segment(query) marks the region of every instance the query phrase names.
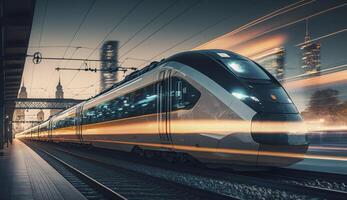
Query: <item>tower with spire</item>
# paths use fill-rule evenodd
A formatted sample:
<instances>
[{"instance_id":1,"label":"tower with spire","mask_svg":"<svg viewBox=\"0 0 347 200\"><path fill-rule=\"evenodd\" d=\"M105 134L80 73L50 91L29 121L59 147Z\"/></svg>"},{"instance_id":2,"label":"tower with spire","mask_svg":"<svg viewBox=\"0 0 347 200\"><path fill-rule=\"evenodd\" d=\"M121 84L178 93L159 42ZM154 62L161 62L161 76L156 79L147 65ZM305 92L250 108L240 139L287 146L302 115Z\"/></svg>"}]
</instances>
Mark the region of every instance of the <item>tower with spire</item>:
<instances>
[{"instance_id":1,"label":"tower with spire","mask_svg":"<svg viewBox=\"0 0 347 200\"><path fill-rule=\"evenodd\" d=\"M316 42L316 43L311 40L311 38L308 27L308 20L306 20L306 33L304 41L304 43L301 47L302 53L302 60L303 66L302 64L302 69L304 69L305 73L315 73L320 71L320 47L321 49L320 43Z\"/></svg>"},{"instance_id":2,"label":"tower with spire","mask_svg":"<svg viewBox=\"0 0 347 200\"><path fill-rule=\"evenodd\" d=\"M57 85L56 88L55 98L58 99L62 99L64 98L64 94L62 85L61 84L60 78L59 76L59 80Z\"/></svg>"},{"instance_id":3,"label":"tower with spire","mask_svg":"<svg viewBox=\"0 0 347 200\"><path fill-rule=\"evenodd\" d=\"M59 79L58 83L56 87L55 98L58 99L62 99L64 98L64 94L63 87L61 83L60 76ZM61 110L53 109L51 109L50 112L50 116L51 116L55 114Z\"/></svg>"},{"instance_id":4,"label":"tower with spire","mask_svg":"<svg viewBox=\"0 0 347 200\"><path fill-rule=\"evenodd\" d=\"M25 121L25 110L23 109L17 109L14 111L13 120L16 121ZM24 79L18 95L18 98L24 99L28 97L27 91L25 86ZM14 133L18 133L24 131L24 127L22 123L17 123L13 125L13 131Z\"/></svg>"}]
</instances>

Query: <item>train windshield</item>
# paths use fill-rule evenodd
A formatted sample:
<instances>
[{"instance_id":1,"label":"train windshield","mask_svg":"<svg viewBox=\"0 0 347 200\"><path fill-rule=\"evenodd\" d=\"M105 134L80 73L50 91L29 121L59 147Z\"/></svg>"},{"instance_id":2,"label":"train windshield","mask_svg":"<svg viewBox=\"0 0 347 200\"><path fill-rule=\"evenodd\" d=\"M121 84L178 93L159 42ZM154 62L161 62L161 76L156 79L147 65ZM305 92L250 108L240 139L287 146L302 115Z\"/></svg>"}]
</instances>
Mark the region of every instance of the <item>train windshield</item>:
<instances>
[{"instance_id":1,"label":"train windshield","mask_svg":"<svg viewBox=\"0 0 347 200\"><path fill-rule=\"evenodd\" d=\"M266 80L270 80L270 77L265 73L263 69L262 69L254 63L250 61L241 59L222 59L223 63L236 75L242 78L251 79L257 79Z\"/></svg>"}]
</instances>

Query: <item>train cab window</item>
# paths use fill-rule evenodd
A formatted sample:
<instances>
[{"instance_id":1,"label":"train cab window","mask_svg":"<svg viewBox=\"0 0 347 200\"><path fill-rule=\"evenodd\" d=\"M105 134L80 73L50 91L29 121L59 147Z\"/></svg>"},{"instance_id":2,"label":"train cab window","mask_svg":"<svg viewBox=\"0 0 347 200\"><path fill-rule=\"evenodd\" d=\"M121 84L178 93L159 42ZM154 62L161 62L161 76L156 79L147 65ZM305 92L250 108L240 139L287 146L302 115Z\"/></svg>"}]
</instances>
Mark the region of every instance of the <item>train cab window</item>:
<instances>
[{"instance_id":1,"label":"train cab window","mask_svg":"<svg viewBox=\"0 0 347 200\"><path fill-rule=\"evenodd\" d=\"M257 79L266 80L270 80L270 78L263 69L261 69L258 65L251 61L240 59L221 59L226 66L236 75L242 78L251 79Z\"/></svg>"},{"instance_id":2,"label":"train cab window","mask_svg":"<svg viewBox=\"0 0 347 200\"><path fill-rule=\"evenodd\" d=\"M172 111L183 109L191 109L196 103L200 97L200 92L186 81L181 78L177 77L173 77L172 80L172 88L171 95L170 95L172 99Z\"/></svg>"}]
</instances>

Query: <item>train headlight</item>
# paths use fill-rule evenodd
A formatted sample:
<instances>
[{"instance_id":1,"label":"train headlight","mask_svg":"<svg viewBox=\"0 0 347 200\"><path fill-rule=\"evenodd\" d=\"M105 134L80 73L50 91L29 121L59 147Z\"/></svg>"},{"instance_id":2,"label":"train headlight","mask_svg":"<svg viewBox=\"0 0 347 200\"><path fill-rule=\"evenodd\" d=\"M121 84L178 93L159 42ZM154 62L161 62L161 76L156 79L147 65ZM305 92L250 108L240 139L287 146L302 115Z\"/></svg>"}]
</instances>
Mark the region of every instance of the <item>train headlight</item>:
<instances>
[{"instance_id":1,"label":"train headlight","mask_svg":"<svg viewBox=\"0 0 347 200\"><path fill-rule=\"evenodd\" d=\"M237 98L241 100L244 100L251 99L252 101L259 102L259 99L257 97L253 96L249 96L243 93L239 92L232 92L232 95Z\"/></svg>"}]
</instances>

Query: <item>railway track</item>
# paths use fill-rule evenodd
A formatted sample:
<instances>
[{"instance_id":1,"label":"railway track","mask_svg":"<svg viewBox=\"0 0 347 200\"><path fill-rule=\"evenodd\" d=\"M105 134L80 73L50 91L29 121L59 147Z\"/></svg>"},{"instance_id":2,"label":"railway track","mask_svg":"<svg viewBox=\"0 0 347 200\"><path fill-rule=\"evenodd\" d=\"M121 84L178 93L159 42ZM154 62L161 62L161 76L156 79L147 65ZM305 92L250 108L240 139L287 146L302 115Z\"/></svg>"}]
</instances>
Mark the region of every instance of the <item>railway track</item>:
<instances>
[{"instance_id":1,"label":"railway track","mask_svg":"<svg viewBox=\"0 0 347 200\"><path fill-rule=\"evenodd\" d=\"M109 188L72 166L50 153L44 150L31 146L31 148L35 151L45 160L52 166L65 178L78 190L88 199L103 200L110 199L123 200L127 199L121 195L113 191Z\"/></svg>"},{"instance_id":2,"label":"railway track","mask_svg":"<svg viewBox=\"0 0 347 200\"><path fill-rule=\"evenodd\" d=\"M268 172L246 173L244 174L254 177L267 178L288 183L299 185L310 188L330 191L338 194L345 195L347 200L347 175L341 174L330 173L322 172L306 171L293 169L279 168L275 168Z\"/></svg>"},{"instance_id":3,"label":"railway track","mask_svg":"<svg viewBox=\"0 0 347 200\"><path fill-rule=\"evenodd\" d=\"M138 173L105 163L60 151L55 150L39 144L30 142L26 142L26 144L39 154L81 192L88 199L172 199L238 199L213 192L191 187L170 181L161 179Z\"/></svg>"},{"instance_id":4,"label":"railway track","mask_svg":"<svg viewBox=\"0 0 347 200\"><path fill-rule=\"evenodd\" d=\"M115 153L114 151L109 154L103 150L93 149L92 151L82 148L62 147L56 144L55 149L58 151L92 162L97 162L103 165L112 166L118 166L149 175L186 185L186 186L198 188L229 196L240 199L261 199L269 195L269 199L272 196L276 196L276 199L346 199L346 195L343 191L339 191L330 189L313 187L291 183L280 180L274 180L277 178L265 177L257 177L258 171L256 174L225 171L205 169L200 167L183 167L179 165L175 165L143 159L126 156L121 159L115 159ZM192 179L196 182L188 182L183 179ZM146 168L149 168L149 173L142 171ZM164 175L166 173L171 173L171 177ZM150 166L157 167L151 169ZM214 185L210 185L212 181ZM46 146L46 144L41 145Z\"/></svg>"}]
</instances>

